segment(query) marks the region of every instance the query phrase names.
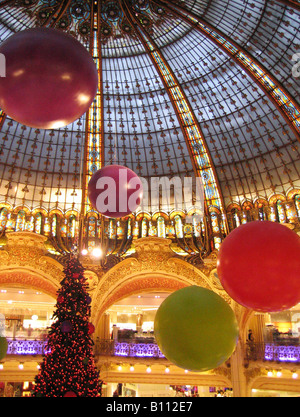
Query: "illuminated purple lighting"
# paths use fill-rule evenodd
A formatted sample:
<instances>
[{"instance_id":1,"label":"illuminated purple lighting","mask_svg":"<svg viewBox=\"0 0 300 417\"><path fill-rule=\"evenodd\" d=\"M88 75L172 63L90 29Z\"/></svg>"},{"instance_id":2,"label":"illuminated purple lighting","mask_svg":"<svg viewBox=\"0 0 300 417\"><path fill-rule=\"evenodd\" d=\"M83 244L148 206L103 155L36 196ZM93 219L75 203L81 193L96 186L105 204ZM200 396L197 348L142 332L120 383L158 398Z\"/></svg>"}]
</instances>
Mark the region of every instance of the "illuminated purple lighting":
<instances>
[{"instance_id":1,"label":"illuminated purple lighting","mask_svg":"<svg viewBox=\"0 0 300 417\"><path fill-rule=\"evenodd\" d=\"M164 358L164 356L161 352L157 344L151 343L132 343L120 342L116 342L114 348L114 355L116 356L137 357L160 358Z\"/></svg>"},{"instance_id":2,"label":"illuminated purple lighting","mask_svg":"<svg viewBox=\"0 0 300 417\"><path fill-rule=\"evenodd\" d=\"M7 355L42 355L45 353L47 353L46 346L47 341L43 340L16 340L8 339L8 346Z\"/></svg>"},{"instance_id":3,"label":"illuminated purple lighting","mask_svg":"<svg viewBox=\"0 0 300 417\"><path fill-rule=\"evenodd\" d=\"M267 361L293 362L300 362L300 346L286 346L282 345L266 344L265 347L265 354L264 359Z\"/></svg>"},{"instance_id":4,"label":"illuminated purple lighting","mask_svg":"<svg viewBox=\"0 0 300 417\"><path fill-rule=\"evenodd\" d=\"M112 356L139 358L165 358L165 357L160 350L157 344L153 343L116 342L113 345ZM264 350L260 356L260 358L266 361L275 361L295 363L300 363L300 346L265 344L264 346ZM47 340L18 340L8 339L8 348L7 355L33 355L31 356L47 354L50 350L46 348Z\"/></svg>"}]
</instances>

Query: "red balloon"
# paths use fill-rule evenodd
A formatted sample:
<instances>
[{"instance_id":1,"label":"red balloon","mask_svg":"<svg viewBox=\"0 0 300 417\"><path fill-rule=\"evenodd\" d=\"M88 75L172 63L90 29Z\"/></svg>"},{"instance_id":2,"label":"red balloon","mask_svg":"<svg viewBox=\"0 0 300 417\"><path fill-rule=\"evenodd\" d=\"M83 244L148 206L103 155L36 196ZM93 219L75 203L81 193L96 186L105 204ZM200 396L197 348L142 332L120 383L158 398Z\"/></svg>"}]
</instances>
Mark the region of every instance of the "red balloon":
<instances>
[{"instance_id":1,"label":"red balloon","mask_svg":"<svg viewBox=\"0 0 300 417\"><path fill-rule=\"evenodd\" d=\"M141 180L134 172L126 167L118 165L110 165L104 167L93 174L88 185L88 195L91 205L99 212L105 216L111 218L120 218L126 216L136 210L141 203L143 189Z\"/></svg>"},{"instance_id":2,"label":"red balloon","mask_svg":"<svg viewBox=\"0 0 300 417\"><path fill-rule=\"evenodd\" d=\"M0 45L0 53L4 55L6 63L6 76L0 79L0 107L11 118L25 125L36 128L49 129L63 127L76 120L87 111L97 92L98 80L97 69L92 57L83 45L70 35L56 29L44 28L34 28L15 33Z\"/></svg>"},{"instance_id":3,"label":"red balloon","mask_svg":"<svg viewBox=\"0 0 300 417\"><path fill-rule=\"evenodd\" d=\"M70 391L69 391L65 393L64 396L65 397L77 397L77 396L74 392Z\"/></svg>"},{"instance_id":4,"label":"red balloon","mask_svg":"<svg viewBox=\"0 0 300 417\"><path fill-rule=\"evenodd\" d=\"M300 237L293 231L281 224L268 221L255 221L240 226L229 234L222 243L218 254L217 265L217 271L221 282L226 292L238 303L252 310L264 312L272 312L286 310L300 302Z\"/></svg>"}]
</instances>

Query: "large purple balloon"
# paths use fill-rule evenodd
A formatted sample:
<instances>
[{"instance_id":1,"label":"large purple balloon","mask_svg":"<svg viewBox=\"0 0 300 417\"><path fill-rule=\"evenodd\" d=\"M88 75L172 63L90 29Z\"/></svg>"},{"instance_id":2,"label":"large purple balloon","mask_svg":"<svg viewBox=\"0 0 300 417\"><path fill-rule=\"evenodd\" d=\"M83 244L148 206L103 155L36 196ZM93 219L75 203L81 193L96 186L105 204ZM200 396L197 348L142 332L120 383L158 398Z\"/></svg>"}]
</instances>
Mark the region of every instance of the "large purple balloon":
<instances>
[{"instance_id":1,"label":"large purple balloon","mask_svg":"<svg viewBox=\"0 0 300 417\"><path fill-rule=\"evenodd\" d=\"M22 31L13 35L0 45L0 53L4 55L6 64L6 76L0 78L0 107L11 118L25 125L36 128L49 129L63 127L76 120L87 111L97 92L98 80L97 69L92 57L83 45L73 37L56 29L44 28L35 28Z\"/></svg>"},{"instance_id":2,"label":"large purple balloon","mask_svg":"<svg viewBox=\"0 0 300 417\"><path fill-rule=\"evenodd\" d=\"M131 170L126 167L118 165L110 165L104 167L93 174L88 185L88 195L91 205L100 213L109 218L119 218L124 217L136 210L141 203L143 190L142 183L139 177Z\"/></svg>"}]
</instances>

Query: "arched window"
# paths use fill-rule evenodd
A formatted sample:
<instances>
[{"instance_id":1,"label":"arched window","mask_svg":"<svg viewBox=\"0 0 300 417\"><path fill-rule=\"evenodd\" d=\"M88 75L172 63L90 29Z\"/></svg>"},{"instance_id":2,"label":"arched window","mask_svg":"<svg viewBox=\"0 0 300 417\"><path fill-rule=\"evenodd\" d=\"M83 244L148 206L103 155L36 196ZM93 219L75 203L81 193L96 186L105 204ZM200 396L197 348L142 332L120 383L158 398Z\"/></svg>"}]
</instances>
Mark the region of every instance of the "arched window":
<instances>
[{"instance_id":1,"label":"arched window","mask_svg":"<svg viewBox=\"0 0 300 417\"><path fill-rule=\"evenodd\" d=\"M19 231L23 231L24 229L25 223L25 219L26 215L24 210L20 210L17 215L15 231L17 232Z\"/></svg>"},{"instance_id":2,"label":"arched window","mask_svg":"<svg viewBox=\"0 0 300 417\"><path fill-rule=\"evenodd\" d=\"M248 221L247 215L246 212L243 211L242 214L241 218L241 222L242 224L246 224Z\"/></svg>"},{"instance_id":3,"label":"arched window","mask_svg":"<svg viewBox=\"0 0 300 417\"><path fill-rule=\"evenodd\" d=\"M116 227L117 231L117 239L123 239L125 234L124 226L122 222L118 220L117 223Z\"/></svg>"},{"instance_id":4,"label":"arched window","mask_svg":"<svg viewBox=\"0 0 300 417\"><path fill-rule=\"evenodd\" d=\"M183 229L182 220L180 215L175 215L174 219L175 223L175 232L177 237L179 238L183 238Z\"/></svg>"},{"instance_id":5,"label":"arched window","mask_svg":"<svg viewBox=\"0 0 300 417\"><path fill-rule=\"evenodd\" d=\"M141 230L141 236L142 238L147 237L148 230L147 219L144 217L142 221Z\"/></svg>"},{"instance_id":6,"label":"arched window","mask_svg":"<svg viewBox=\"0 0 300 417\"><path fill-rule=\"evenodd\" d=\"M41 234L42 230L42 215L41 213L37 213L35 217L35 219L34 232L38 234Z\"/></svg>"},{"instance_id":7,"label":"arched window","mask_svg":"<svg viewBox=\"0 0 300 417\"><path fill-rule=\"evenodd\" d=\"M218 216L216 212L211 212L210 214L211 218L211 222L212 228L214 234L218 234L220 233L220 229L219 225Z\"/></svg>"},{"instance_id":8,"label":"arched window","mask_svg":"<svg viewBox=\"0 0 300 417\"><path fill-rule=\"evenodd\" d=\"M221 246L221 242L222 242L220 237L214 237L214 245L215 249L219 250L220 246Z\"/></svg>"},{"instance_id":9,"label":"arched window","mask_svg":"<svg viewBox=\"0 0 300 417\"><path fill-rule=\"evenodd\" d=\"M175 231L173 219L166 227L166 231L167 237L173 239L175 236Z\"/></svg>"},{"instance_id":10,"label":"arched window","mask_svg":"<svg viewBox=\"0 0 300 417\"><path fill-rule=\"evenodd\" d=\"M8 212L7 208L3 207L1 210L0 215L0 232L3 232L5 229L7 221L8 213Z\"/></svg>"},{"instance_id":11,"label":"arched window","mask_svg":"<svg viewBox=\"0 0 300 417\"><path fill-rule=\"evenodd\" d=\"M300 195L295 195L295 206L297 215L300 220Z\"/></svg>"},{"instance_id":12,"label":"arched window","mask_svg":"<svg viewBox=\"0 0 300 417\"><path fill-rule=\"evenodd\" d=\"M261 203L259 203L258 208L258 220L262 221L267 220L268 220L267 215L265 211L264 205Z\"/></svg>"},{"instance_id":13,"label":"arched window","mask_svg":"<svg viewBox=\"0 0 300 417\"><path fill-rule=\"evenodd\" d=\"M157 229L155 224L151 221L149 221L148 228L148 235L151 236L157 236Z\"/></svg>"},{"instance_id":14,"label":"arched window","mask_svg":"<svg viewBox=\"0 0 300 417\"><path fill-rule=\"evenodd\" d=\"M132 234L134 239L137 239L139 236L139 222L136 220L135 220L133 228L133 230Z\"/></svg>"},{"instance_id":15,"label":"arched window","mask_svg":"<svg viewBox=\"0 0 300 417\"><path fill-rule=\"evenodd\" d=\"M16 220L13 217L12 213L9 212L7 216L6 230L11 231L15 231Z\"/></svg>"},{"instance_id":16,"label":"arched window","mask_svg":"<svg viewBox=\"0 0 300 417\"><path fill-rule=\"evenodd\" d=\"M127 239L131 238L132 233L131 218L129 218L127 222Z\"/></svg>"},{"instance_id":17,"label":"arched window","mask_svg":"<svg viewBox=\"0 0 300 417\"><path fill-rule=\"evenodd\" d=\"M285 209L283 204L281 200L277 200L276 205L277 216L277 221L279 221L281 223L286 223L286 218Z\"/></svg>"},{"instance_id":18,"label":"arched window","mask_svg":"<svg viewBox=\"0 0 300 417\"><path fill-rule=\"evenodd\" d=\"M35 219L33 215L26 221L25 226L25 230L29 232L34 232L35 226Z\"/></svg>"},{"instance_id":19,"label":"arched window","mask_svg":"<svg viewBox=\"0 0 300 417\"><path fill-rule=\"evenodd\" d=\"M251 208L252 207L249 206L245 207L244 211L247 221L247 222L251 222L253 219L251 212Z\"/></svg>"},{"instance_id":20,"label":"arched window","mask_svg":"<svg viewBox=\"0 0 300 417\"><path fill-rule=\"evenodd\" d=\"M52 217L51 226L51 233L53 237L56 237L57 233L57 216L55 213Z\"/></svg>"},{"instance_id":21,"label":"arched window","mask_svg":"<svg viewBox=\"0 0 300 417\"><path fill-rule=\"evenodd\" d=\"M271 206L270 209L270 221L276 222L277 221L277 217L276 216L277 212L275 206Z\"/></svg>"},{"instance_id":22,"label":"arched window","mask_svg":"<svg viewBox=\"0 0 300 417\"><path fill-rule=\"evenodd\" d=\"M165 221L164 217L160 216L157 219L157 231L158 237L165 238L166 236Z\"/></svg>"},{"instance_id":23,"label":"arched window","mask_svg":"<svg viewBox=\"0 0 300 417\"><path fill-rule=\"evenodd\" d=\"M61 224L61 229L60 227L61 235L62 237L66 237L67 235L67 220L68 219L64 218Z\"/></svg>"},{"instance_id":24,"label":"arched window","mask_svg":"<svg viewBox=\"0 0 300 417\"><path fill-rule=\"evenodd\" d=\"M194 213L192 217L193 231L194 236L196 237L200 237L201 233L201 228L200 215L196 213Z\"/></svg>"},{"instance_id":25,"label":"arched window","mask_svg":"<svg viewBox=\"0 0 300 417\"><path fill-rule=\"evenodd\" d=\"M68 229L67 233L68 237L74 238L76 233L76 219L75 215L71 214L68 220Z\"/></svg>"},{"instance_id":26,"label":"arched window","mask_svg":"<svg viewBox=\"0 0 300 417\"><path fill-rule=\"evenodd\" d=\"M238 214L238 210L235 208L231 210L232 216L233 228L236 228L240 226L241 222Z\"/></svg>"},{"instance_id":27,"label":"arched window","mask_svg":"<svg viewBox=\"0 0 300 417\"><path fill-rule=\"evenodd\" d=\"M50 227L49 218L48 216L44 218L44 234L47 236L51 235L50 234Z\"/></svg>"},{"instance_id":28,"label":"arched window","mask_svg":"<svg viewBox=\"0 0 300 417\"><path fill-rule=\"evenodd\" d=\"M94 216L90 216L88 219L88 238L95 238L96 236L96 218Z\"/></svg>"},{"instance_id":29,"label":"arched window","mask_svg":"<svg viewBox=\"0 0 300 417\"><path fill-rule=\"evenodd\" d=\"M110 219L109 222L109 239L115 239L116 237L116 225L114 220L112 219Z\"/></svg>"}]
</instances>

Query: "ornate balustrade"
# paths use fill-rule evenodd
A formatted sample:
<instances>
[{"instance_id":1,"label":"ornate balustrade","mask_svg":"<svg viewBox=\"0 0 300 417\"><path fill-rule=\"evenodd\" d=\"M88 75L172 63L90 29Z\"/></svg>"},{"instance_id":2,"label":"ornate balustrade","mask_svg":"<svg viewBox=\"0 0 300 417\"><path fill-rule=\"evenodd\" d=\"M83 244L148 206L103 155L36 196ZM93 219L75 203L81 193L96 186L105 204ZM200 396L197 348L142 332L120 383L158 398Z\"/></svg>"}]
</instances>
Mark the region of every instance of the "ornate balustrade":
<instances>
[{"instance_id":1,"label":"ornate balustrade","mask_svg":"<svg viewBox=\"0 0 300 417\"><path fill-rule=\"evenodd\" d=\"M43 355L46 351L46 345L47 341L45 340L26 340L11 339L13 340L8 339L8 348L7 355Z\"/></svg>"},{"instance_id":2,"label":"ornate balustrade","mask_svg":"<svg viewBox=\"0 0 300 417\"><path fill-rule=\"evenodd\" d=\"M116 356L137 358L164 358L164 356L156 343L140 343L132 341L125 342L125 341L103 340L97 342L95 346L95 354L101 356L99 355Z\"/></svg>"},{"instance_id":3,"label":"ornate balustrade","mask_svg":"<svg viewBox=\"0 0 300 417\"><path fill-rule=\"evenodd\" d=\"M137 357L150 358L164 358L164 356L161 352L157 344L153 343L134 343L116 342L114 348L114 355L117 356L133 357L139 358Z\"/></svg>"},{"instance_id":4,"label":"ornate balustrade","mask_svg":"<svg viewBox=\"0 0 300 417\"><path fill-rule=\"evenodd\" d=\"M115 356L135 358L165 358L156 343L140 343L132 341L97 340L94 347L95 356ZM300 363L300 344L291 345L271 343L254 343L252 344L247 344L245 352L246 360L286 362L289 363ZM8 348L7 355L42 355L46 352L46 340L26 340L8 339Z\"/></svg>"},{"instance_id":5,"label":"ornate balustrade","mask_svg":"<svg viewBox=\"0 0 300 417\"><path fill-rule=\"evenodd\" d=\"M275 343L255 343L251 344L248 344L246 348L246 360L254 360L271 361L291 363L300 363L300 347L299 343L291 345L283 343L279 344Z\"/></svg>"}]
</instances>

